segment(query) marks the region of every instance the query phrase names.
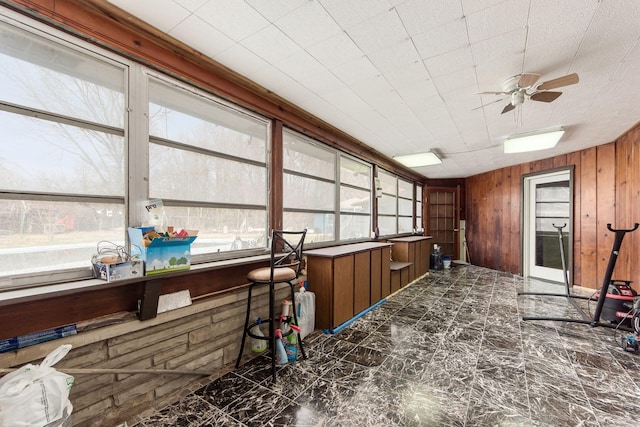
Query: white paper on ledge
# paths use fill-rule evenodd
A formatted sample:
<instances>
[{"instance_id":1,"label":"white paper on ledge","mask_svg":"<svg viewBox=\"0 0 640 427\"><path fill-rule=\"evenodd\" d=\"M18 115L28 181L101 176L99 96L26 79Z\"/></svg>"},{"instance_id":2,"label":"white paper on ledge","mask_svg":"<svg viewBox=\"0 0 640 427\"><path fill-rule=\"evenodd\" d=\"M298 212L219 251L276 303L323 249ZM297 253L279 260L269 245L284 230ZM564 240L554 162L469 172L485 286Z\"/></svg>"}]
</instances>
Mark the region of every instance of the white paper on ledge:
<instances>
[{"instance_id":1,"label":"white paper on ledge","mask_svg":"<svg viewBox=\"0 0 640 427\"><path fill-rule=\"evenodd\" d=\"M159 297L157 313L161 313L179 308L188 306L192 304L189 290L184 290L173 293L161 295Z\"/></svg>"}]
</instances>

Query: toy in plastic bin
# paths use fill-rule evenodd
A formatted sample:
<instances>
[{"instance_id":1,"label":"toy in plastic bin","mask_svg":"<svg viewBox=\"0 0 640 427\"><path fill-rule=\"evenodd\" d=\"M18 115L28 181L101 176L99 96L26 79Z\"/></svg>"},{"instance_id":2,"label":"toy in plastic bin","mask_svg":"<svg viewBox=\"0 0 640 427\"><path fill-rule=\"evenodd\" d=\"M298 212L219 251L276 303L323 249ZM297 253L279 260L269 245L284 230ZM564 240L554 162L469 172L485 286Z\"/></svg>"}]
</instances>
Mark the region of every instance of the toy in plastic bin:
<instances>
[{"instance_id":1,"label":"toy in plastic bin","mask_svg":"<svg viewBox=\"0 0 640 427\"><path fill-rule=\"evenodd\" d=\"M132 248L132 253L139 253L140 258L145 262L145 275L150 275L171 272L190 270L191 250L190 244L196 239L198 230L176 230L172 227L167 227L167 231L161 232L155 229L148 227L129 227L128 230L129 237Z\"/></svg>"}]
</instances>

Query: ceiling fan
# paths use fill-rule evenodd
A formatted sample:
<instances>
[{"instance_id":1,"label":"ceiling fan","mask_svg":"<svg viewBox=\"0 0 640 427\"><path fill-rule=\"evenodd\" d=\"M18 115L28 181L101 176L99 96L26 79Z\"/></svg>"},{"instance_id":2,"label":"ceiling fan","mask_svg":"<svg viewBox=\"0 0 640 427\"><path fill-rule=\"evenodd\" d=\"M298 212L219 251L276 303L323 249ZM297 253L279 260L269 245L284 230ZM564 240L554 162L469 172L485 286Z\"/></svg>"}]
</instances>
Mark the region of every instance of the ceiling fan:
<instances>
[{"instance_id":1,"label":"ceiling fan","mask_svg":"<svg viewBox=\"0 0 640 427\"><path fill-rule=\"evenodd\" d=\"M509 102L502 111L501 114L511 111L517 106L523 104L526 98L536 101L545 102L552 102L560 96L562 92L549 90L575 84L579 82L579 78L577 73L569 74L561 77L546 81L534 87L541 74L531 73L524 73L510 77L503 82L502 91L493 91L477 92L476 94L509 95ZM490 104L486 104L477 108L481 108ZM493 102L500 102L500 99Z\"/></svg>"}]
</instances>

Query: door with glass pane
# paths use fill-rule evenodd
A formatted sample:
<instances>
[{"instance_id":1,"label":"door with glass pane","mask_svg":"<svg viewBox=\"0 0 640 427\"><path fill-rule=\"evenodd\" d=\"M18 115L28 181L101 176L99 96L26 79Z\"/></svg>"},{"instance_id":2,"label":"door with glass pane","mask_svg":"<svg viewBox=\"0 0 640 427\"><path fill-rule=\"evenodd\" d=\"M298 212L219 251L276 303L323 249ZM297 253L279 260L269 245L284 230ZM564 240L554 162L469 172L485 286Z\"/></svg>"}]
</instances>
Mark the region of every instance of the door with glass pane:
<instances>
[{"instance_id":1,"label":"door with glass pane","mask_svg":"<svg viewBox=\"0 0 640 427\"><path fill-rule=\"evenodd\" d=\"M571 171L567 169L538 175L524 177L524 216L523 239L523 272L525 277L533 277L563 283L564 279L561 253L564 252L564 261L566 266L570 266L572 234L572 198ZM561 248L558 227L564 226L561 230L563 248Z\"/></svg>"},{"instance_id":2,"label":"door with glass pane","mask_svg":"<svg viewBox=\"0 0 640 427\"><path fill-rule=\"evenodd\" d=\"M459 241L458 237L459 229L459 187L455 188L428 188L426 204L427 214L427 234L432 237L431 244L438 244L441 248L441 253L456 259L459 252Z\"/></svg>"}]
</instances>

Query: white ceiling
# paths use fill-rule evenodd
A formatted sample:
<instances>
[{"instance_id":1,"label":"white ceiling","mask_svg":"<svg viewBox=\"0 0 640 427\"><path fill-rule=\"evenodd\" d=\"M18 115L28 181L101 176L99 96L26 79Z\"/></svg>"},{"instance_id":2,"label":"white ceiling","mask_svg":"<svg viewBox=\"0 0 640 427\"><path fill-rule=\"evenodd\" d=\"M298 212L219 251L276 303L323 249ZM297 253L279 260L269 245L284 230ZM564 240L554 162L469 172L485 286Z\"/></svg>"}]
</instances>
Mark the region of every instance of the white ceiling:
<instances>
[{"instance_id":1,"label":"white ceiling","mask_svg":"<svg viewBox=\"0 0 640 427\"><path fill-rule=\"evenodd\" d=\"M389 157L432 149L441 154L443 164L414 169L428 178L465 177L494 169L566 153L613 141L640 120L640 3L636 0L189 0L109 0L113 4L250 79ZM475 94L480 91L501 91L504 79L525 72L542 74L539 83L575 72L581 77L579 84L557 89L565 93L551 104L527 100L512 112L500 114L507 101L495 102L505 97ZM505 136L562 125L567 131L555 149L519 154L503 154L501 144Z\"/></svg>"}]
</instances>

